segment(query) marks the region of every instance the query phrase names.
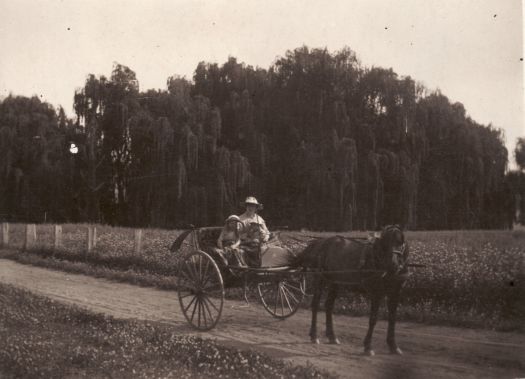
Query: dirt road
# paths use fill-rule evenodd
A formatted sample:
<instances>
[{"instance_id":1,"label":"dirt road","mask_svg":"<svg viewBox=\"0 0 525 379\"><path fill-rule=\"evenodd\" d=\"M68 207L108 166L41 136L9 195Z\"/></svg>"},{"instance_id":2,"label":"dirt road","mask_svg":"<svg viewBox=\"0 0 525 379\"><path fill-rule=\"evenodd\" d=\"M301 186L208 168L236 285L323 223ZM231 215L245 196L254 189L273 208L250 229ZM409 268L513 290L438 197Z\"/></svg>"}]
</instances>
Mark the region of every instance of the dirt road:
<instances>
[{"instance_id":1,"label":"dirt road","mask_svg":"<svg viewBox=\"0 0 525 379\"><path fill-rule=\"evenodd\" d=\"M309 343L308 333L310 318L309 311L301 310L286 321L273 320L255 300L250 306L246 307L241 302L231 301L226 302L221 320L214 331L198 334L204 338L213 338L226 345L266 352L270 355L300 364L311 363L346 378L508 378L525 377L525 335L433 326L410 323L398 323L398 343L405 353L404 357L389 355L385 342L385 322L379 322L374 337L375 358L362 356L362 340L366 331L367 319L358 317L335 316L335 326L342 344L338 346L325 344L313 345ZM70 303L117 317L154 320L171 324L177 333L195 333L187 324L180 310L175 292L141 287L19 264L5 259L0 259L0 282L12 284L66 303ZM324 324L324 317L321 313L320 321ZM319 331L324 330L324 326L320 325Z\"/></svg>"}]
</instances>

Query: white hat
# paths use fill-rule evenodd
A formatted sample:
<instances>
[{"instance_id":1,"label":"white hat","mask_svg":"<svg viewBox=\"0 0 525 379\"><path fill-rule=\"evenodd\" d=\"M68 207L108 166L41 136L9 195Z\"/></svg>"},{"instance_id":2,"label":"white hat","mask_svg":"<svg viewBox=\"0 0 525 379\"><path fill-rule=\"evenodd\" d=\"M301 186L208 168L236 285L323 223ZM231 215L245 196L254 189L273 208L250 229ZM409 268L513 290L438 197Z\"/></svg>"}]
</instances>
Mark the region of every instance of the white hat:
<instances>
[{"instance_id":1,"label":"white hat","mask_svg":"<svg viewBox=\"0 0 525 379\"><path fill-rule=\"evenodd\" d=\"M241 223L242 223L242 222L238 216L234 215L230 215L226 220L226 222L235 221Z\"/></svg>"},{"instance_id":2,"label":"white hat","mask_svg":"<svg viewBox=\"0 0 525 379\"><path fill-rule=\"evenodd\" d=\"M258 202L256 198L252 196L248 196L245 201L245 204L250 204L257 205L259 210L263 208L263 204Z\"/></svg>"}]
</instances>

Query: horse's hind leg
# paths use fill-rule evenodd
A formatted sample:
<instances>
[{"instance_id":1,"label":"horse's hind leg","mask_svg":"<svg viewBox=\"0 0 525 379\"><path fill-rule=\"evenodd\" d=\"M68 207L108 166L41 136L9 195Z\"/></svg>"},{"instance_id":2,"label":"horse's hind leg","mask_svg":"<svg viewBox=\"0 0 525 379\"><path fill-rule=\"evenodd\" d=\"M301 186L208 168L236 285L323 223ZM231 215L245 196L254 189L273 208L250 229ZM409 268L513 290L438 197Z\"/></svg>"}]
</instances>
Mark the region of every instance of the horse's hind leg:
<instances>
[{"instance_id":1,"label":"horse's hind leg","mask_svg":"<svg viewBox=\"0 0 525 379\"><path fill-rule=\"evenodd\" d=\"M403 354L402 350L397 346L395 339L395 328L396 320L397 308L399 301L399 291L393 291L387 295L388 320L387 343L392 354L396 354L401 355Z\"/></svg>"},{"instance_id":2,"label":"horse's hind leg","mask_svg":"<svg viewBox=\"0 0 525 379\"><path fill-rule=\"evenodd\" d=\"M319 340L317 336L317 315L319 307L320 302L320 298L322 294L323 283L320 278L316 278L313 283L314 289L314 293L311 305L312 315L310 333L311 342L319 345Z\"/></svg>"},{"instance_id":3,"label":"horse's hind leg","mask_svg":"<svg viewBox=\"0 0 525 379\"><path fill-rule=\"evenodd\" d=\"M333 328L333 316L332 318L333 313L334 305L337 294L338 288L337 284L330 284L328 295L325 302L326 322L326 335L329 340L329 344L340 344L340 342L335 335Z\"/></svg>"},{"instance_id":4,"label":"horse's hind leg","mask_svg":"<svg viewBox=\"0 0 525 379\"><path fill-rule=\"evenodd\" d=\"M364 350L365 354L371 356L375 355L371 345L372 337L375 325L376 325L378 313L380 302L382 297L377 293L372 293L371 300L371 308L369 320L369 326L364 342Z\"/></svg>"}]
</instances>

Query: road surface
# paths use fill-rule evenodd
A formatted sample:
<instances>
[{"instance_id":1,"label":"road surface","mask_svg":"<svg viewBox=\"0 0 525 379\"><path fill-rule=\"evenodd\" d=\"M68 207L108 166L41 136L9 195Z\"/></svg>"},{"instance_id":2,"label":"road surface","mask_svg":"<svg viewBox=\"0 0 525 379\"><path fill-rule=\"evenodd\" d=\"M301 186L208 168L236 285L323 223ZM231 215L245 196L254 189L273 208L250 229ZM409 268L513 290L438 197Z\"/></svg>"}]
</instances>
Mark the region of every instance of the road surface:
<instances>
[{"instance_id":1,"label":"road surface","mask_svg":"<svg viewBox=\"0 0 525 379\"><path fill-rule=\"evenodd\" d=\"M366 331L367 319L362 317L335 316L335 327L342 344L337 346L326 344L314 345L310 343L308 335L310 314L307 310L300 309L295 315L284 321L273 319L255 300L247 307L241 302L228 300L225 304L221 320L214 330L200 334L190 328L180 310L176 292L143 287L85 276L24 265L5 259L0 259L0 282L14 285L54 299L120 318L146 319L170 324L180 334L197 334L205 338L215 339L222 344L243 349L254 349L297 364L311 363L320 368L334 372L344 378L512 378L525 377L525 335L519 334L426 325L399 321L397 329L397 342L404 352L403 356L389 355L385 340L386 321L379 321L374 336L375 357L362 356L362 340ZM324 330L324 315L320 314L319 332Z\"/></svg>"}]
</instances>

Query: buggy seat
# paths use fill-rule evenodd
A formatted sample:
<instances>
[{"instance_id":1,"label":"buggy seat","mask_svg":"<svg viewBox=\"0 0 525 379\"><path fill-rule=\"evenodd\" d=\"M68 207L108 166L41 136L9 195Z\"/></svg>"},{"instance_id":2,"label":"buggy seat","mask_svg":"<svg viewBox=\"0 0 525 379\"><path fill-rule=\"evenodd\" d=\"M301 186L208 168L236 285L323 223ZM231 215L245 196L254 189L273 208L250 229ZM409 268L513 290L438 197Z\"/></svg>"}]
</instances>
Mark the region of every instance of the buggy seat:
<instances>
[{"instance_id":1,"label":"buggy seat","mask_svg":"<svg viewBox=\"0 0 525 379\"><path fill-rule=\"evenodd\" d=\"M289 266L292 260L295 256L291 251L285 248L282 248L277 234L272 233L270 240L261 246L260 259L260 267L282 267ZM208 253L218 253L217 241L223 227L206 227L197 230L197 236L199 247L202 250Z\"/></svg>"},{"instance_id":2,"label":"buggy seat","mask_svg":"<svg viewBox=\"0 0 525 379\"><path fill-rule=\"evenodd\" d=\"M205 228L197 229L197 236L199 247L202 250L206 252L210 252L217 248L217 241L221 233L222 227L209 227Z\"/></svg>"}]
</instances>

